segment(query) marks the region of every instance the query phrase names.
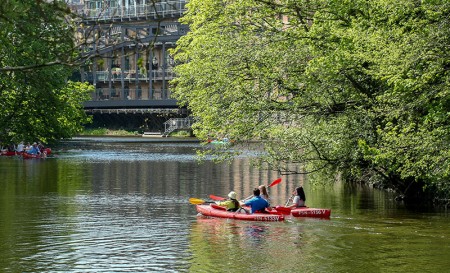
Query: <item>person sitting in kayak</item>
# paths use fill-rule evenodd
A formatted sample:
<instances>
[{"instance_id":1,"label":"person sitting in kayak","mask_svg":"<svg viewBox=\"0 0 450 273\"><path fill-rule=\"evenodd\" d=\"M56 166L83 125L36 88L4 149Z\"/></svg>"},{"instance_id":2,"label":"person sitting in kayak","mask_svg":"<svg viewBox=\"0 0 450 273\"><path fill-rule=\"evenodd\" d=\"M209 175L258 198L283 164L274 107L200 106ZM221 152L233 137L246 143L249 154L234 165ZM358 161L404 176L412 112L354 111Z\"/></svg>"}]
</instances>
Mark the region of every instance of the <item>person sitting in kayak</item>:
<instances>
[{"instance_id":1,"label":"person sitting in kayak","mask_svg":"<svg viewBox=\"0 0 450 273\"><path fill-rule=\"evenodd\" d=\"M268 193L267 189L265 185L261 185L258 187L260 191L260 196L268 202L270 207L270 197ZM254 197L254 195L251 195L241 201L245 203Z\"/></svg>"},{"instance_id":2,"label":"person sitting in kayak","mask_svg":"<svg viewBox=\"0 0 450 273\"><path fill-rule=\"evenodd\" d=\"M289 199L293 199L291 198L294 197L292 205L288 206L288 208L292 208L305 207L305 205L306 197L302 186L298 186L293 192L293 196Z\"/></svg>"},{"instance_id":3,"label":"person sitting in kayak","mask_svg":"<svg viewBox=\"0 0 450 273\"><path fill-rule=\"evenodd\" d=\"M228 195L229 199L225 201L220 202L216 202L217 205L222 206L227 208L227 211L231 211L233 212L237 211L240 207L239 201L236 200L237 194L233 191L231 191Z\"/></svg>"},{"instance_id":4,"label":"person sitting in kayak","mask_svg":"<svg viewBox=\"0 0 450 273\"><path fill-rule=\"evenodd\" d=\"M241 202L240 201L241 205L250 206L251 208L251 213L261 212L265 212L265 208L269 208L269 204L265 199L260 196L260 190L259 188L255 188L253 191L253 193L254 197L251 199L245 202Z\"/></svg>"},{"instance_id":5,"label":"person sitting in kayak","mask_svg":"<svg viewBox=\"0 0 450 273\"><path fill-rule=\"evenodd\" d=\"M258 187L260 190L260 194L262 198L266 200L269 204L270 207L270 197L268 193L267 189L265 185L261 185Z\"/></svg>"},{"instance_id":6,"label":"person sitting in kayak","mask_svg":"<svg viewBox=\"0 0 450 273\"><path fill-rule=\"evenodd\" d=\"M28 151L26 152L29 154L35 155L39 155L41 153L38 148L37 145L37 144L35 141Z\"/></svg>"},{"instance_id":7,"label":"person sitting in kayak","mask_svg":"<svg viewBox=\"0 0 450 273\"><path fill-rule=\"evenodd\" d=\"M23 142L22 140L17 146L16 148L16 152L21 153L24 151L25 147L24 143Z\"/></svg>"}]
</instances>

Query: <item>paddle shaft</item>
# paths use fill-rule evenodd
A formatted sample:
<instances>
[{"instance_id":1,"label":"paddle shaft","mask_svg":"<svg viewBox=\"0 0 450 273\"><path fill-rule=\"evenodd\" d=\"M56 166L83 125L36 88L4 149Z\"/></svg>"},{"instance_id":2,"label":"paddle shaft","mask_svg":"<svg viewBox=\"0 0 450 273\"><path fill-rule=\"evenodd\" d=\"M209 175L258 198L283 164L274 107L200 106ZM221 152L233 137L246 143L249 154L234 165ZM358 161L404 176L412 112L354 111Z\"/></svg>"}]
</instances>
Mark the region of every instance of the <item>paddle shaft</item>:
<instances>
[{"instance_id":1,"label":"paddle shaft","mask_svg":"<svg viewBox=\"0 0 450 273\"><path fill-rule=\"evenodd\" d=\"M293 199L294 195L292 195L287 201L285 205L285 206L289 206L288 205L291 201Z\"/></svg>"},{"instance_id":2,"label":"paddle shaft","mask_svg":"<svg viewBox=\"0 0 450 273\"><path fill-rule=\"evenodd\" d=\"M277 179L270 183L267 187L269 188L278 184L283 180L281 178L277 178ZM244 203L247 200L251 199L254 196L252 195L242 200Z\"/></svg>"}]
</instances>

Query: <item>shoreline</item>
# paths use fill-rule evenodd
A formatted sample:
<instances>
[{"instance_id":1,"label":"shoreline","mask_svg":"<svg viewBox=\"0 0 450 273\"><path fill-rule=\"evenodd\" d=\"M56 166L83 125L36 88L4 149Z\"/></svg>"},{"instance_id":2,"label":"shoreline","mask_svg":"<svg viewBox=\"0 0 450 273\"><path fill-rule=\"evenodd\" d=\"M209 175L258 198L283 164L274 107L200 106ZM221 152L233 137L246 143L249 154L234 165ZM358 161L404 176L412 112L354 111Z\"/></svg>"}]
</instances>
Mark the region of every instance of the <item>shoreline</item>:
<instances>
[{"instance_id":1,"label":"shoreline","mask_svg":"<svg viewBox=\"0 0 450 273\"><path fill-rule=\"evenodd\" d=\"M194 137L173 137L151 136L147 136L137 135L133 136L113 135L78 135L68 139L62 141L86 141L90 140L98 142L106 142L110 141L117 142L183 142L200 143L201 141Z\"/></svg>"}]
</instances>

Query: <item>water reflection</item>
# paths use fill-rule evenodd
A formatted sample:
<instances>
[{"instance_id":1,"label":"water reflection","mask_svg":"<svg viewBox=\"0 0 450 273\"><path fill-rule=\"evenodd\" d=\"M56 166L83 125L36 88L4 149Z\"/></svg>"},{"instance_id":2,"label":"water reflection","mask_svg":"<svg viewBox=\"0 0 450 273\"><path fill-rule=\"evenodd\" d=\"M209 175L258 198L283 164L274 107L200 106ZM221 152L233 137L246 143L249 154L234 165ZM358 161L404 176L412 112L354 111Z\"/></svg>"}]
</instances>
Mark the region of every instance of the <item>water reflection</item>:
<instances>
[{"instance_id":1,"label":"water reflection","mask_svg":"<svg viewBox=\"0 0 450 273\"><path fill-rule=\"evenodd\" d=\"M270 257L277 254L272 252L278 245L275 240L284 232L283 223L266 223L239 221L228 219L208 218L198 217L196 222L192 223L190 238L190 247L192 254L194 267L190 268L195 272L239 272L243 270L256 271L263 269L267 272L276 272L277 268L266 262L266 258Z\"/></svg>"},{"instance_id":2,"label":"water reflection","mask_svg":"<svg viewBox=\"0 0 450 273\"><path fill-rule=\"evenodd\" d=\"M210 194L225 196L232 188L242 197L252 195L252 189L261 184L268 184L278 177L276 173L252 168L247 157L237 158L229 164L214 164L210 160L198 165L194 151L201 145L188 142L184 143L124 141L94 141L76 140L55 148L55 157L44 160L27 160L0 157L0 271L5 272L299 272L358 272L373 268L389 272L445 272L450 266L448 258L450 241L449 218L447 214L411 212L392 200L389 194L364 187L350 187L339 184L332 184L315 187L309 185L302 176L283 177L283 182L269 189L273 204L283 204L297 185L304 183L308 206L332 208L332 216L330 220L290 218L280 223L262 223L197 217L195 207L187 202L190 197L207 199Z\"/></svg>"},{"instance_id":3,"label":"water reflection","mask_svg":"<svg viewBox=\"0 0 450 273\"><path fill-rule=\"evenodd\" d=\"M123 196L105 195L79 195L74 198L36 198L25 203L23 207L34 207L36 211L25 219L18 219L18 225L22 228L9 231L15 234L14 239L16 247L24 252L20 262L24 267L43 272L53 271L85 271L94 272L141 271L145 269L169 271L176 265L180 265L179 261L185 259L186 255L185 251L187 243L184 238L187 228L180 224L180 205L163 198L148 198L144 196L127 195Z\"/></svg>"}]
</instances>

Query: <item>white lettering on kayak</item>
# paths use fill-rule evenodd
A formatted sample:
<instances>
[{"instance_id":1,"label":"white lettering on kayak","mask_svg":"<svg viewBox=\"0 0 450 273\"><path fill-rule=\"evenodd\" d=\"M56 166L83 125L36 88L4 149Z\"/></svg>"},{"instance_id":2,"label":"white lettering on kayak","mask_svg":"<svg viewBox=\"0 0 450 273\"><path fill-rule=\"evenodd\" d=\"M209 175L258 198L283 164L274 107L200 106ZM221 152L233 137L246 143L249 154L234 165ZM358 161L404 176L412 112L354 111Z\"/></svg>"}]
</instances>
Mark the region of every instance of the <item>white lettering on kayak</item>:
<instances>
[{"instance_id":1,"label":"white lettering on kayak","mask_svg":"<svg viewBox=\"0 0 450 273\"><path fill-rule=\"evenodd\" d=\"M279 221L279 216L255 216L255 220L260 221Z\"/></svg>"},{"instance_id":2,"label":"white lettering on kayak","mask_svg":"<svg viewBox=\"0 0 450 273\"><path fill-rule=\"evenodd\" d=\"M322 215L326 214L326 210L324 209L320 209L322 210L318 210L302 211L298 211L298 214L303 215Z\"/></svg>"}]
</instances>

